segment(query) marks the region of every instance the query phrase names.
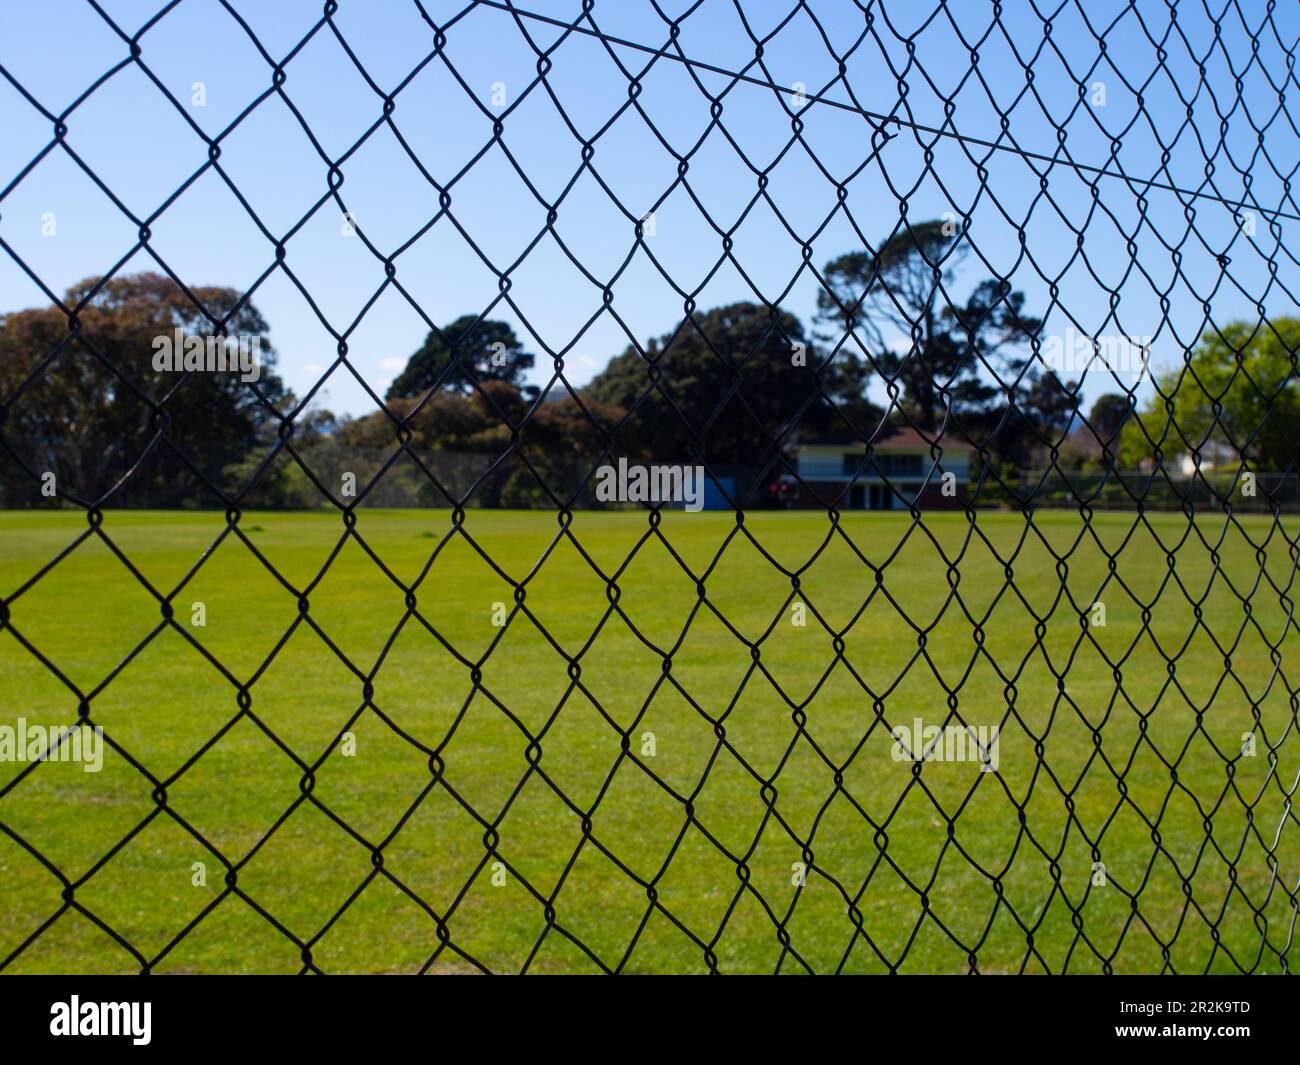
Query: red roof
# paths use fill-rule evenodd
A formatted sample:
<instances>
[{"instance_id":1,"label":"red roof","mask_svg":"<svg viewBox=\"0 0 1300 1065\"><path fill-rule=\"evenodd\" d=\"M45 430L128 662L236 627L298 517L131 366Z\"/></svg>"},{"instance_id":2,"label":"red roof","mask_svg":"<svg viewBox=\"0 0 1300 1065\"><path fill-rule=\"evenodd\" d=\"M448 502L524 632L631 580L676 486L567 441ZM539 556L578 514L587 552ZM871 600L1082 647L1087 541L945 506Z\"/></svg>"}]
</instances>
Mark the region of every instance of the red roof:
<instances>
[{"instance_id":1,"label":"red roof","mask_svg":"<svg viewBox=\"0 0 1300 1065\"><path fill-rule=\"evenodd\" d=\"M910 426L900 427L886 426L874 435L864 439L844 429L831 434L805 439L798 443L813 446L844 446L864 449L869 442L878 451L885 451L920 448L927 449L936 444L944 451L973 450L973 444L952 435L939 436L920 432Z\"/></svg>"}]
</instances>

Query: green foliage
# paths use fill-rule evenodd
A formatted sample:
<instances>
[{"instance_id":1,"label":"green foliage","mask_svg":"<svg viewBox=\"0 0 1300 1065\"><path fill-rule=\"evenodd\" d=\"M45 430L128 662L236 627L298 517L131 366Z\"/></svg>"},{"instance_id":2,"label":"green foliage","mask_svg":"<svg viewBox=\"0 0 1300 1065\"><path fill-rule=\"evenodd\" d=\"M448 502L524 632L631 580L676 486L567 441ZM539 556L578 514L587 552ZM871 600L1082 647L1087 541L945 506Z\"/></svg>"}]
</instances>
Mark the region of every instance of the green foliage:
<instances>
[{"instance_id":1,"label":"green foliage","mask_svg":"<svg viewBox=\"0 0 1300 1065\"><path fill-rule=\"evenodd\" d=\"M1116 393L1106 393L1096 399L1091 407L1088 418L1093 431L1102 444L1112 446L1117 436L1134 412L1134 408L1129 396Z\"/></svg>"},{"instance_id":2,"label":"green foliage","mask_svg":"<svg viewBox=\"0 0 1300 1065\"><path fill-rule=\"evenodd\" d=\"M1156 393L1124 427L1121 437L1121 457L1126 466L1201 451L1225 451L1259 471L1283 471L1293 467L1300 434L1300 381L1297 370L1297 354L1300 350L1300 318L1284 317L1252 323L1236 321L1220 329L1207 330L1183 367L1163 374L1156 383Z\"/></svg>"},{"instance_id":3,"label":"green foliage","mask_svg":"<svg viewBox=\"0 0 1300 1065\"><path fill-rule=\"evenodd\" d=\"M100 286L77 314L77 328L57 306L19 311L0 318L0 395L11 402L4 428L5 440L29 470L55 472L60 491L97 500L131 470L130 484L113 502L220 505L220 498L203 485L204 478L220 484L223 468L243 460L249 449L271 438L275 412L288 407L291 397L274 371L275 353L265 336L269 326L255 307L230 288L201 286L190 289L197 304L168 278L150 272L108 279L88 279L69 289L63 302L71 308ZM217 324L199 308L225 324L227 334L260 336L260 377L254 384L242 381L237 373L171 373L153 368L154 340L179 329L188 336L217 333ZM7 505L42 501L30 474L8 461L1 470Z\"/></svg>"},{"instance_id":4,"label":"green foliage","mask_svg":"<svg viewBox=\"0 0 1300 1065\"><path fill-rule=\"evenodd\" d=\"M560 392L541 398L520 380L533 361L507 323L465 315L430 335L389 390L389 410L349 422L320 411L300 415L289 437L297 453L331 480L347 469L363 484L385 467L389 503L442 506L473 488L469 506L550 506L556 499L592 503L585 481L604 455L667 463L707 462L715 471L762 471L781 447L837 429L871 434L883 413L864 397L873 371L897 383L904 409L922 429L946 428L988 445L1005 474L1055 461L1074 469L1103 469L1107 447L1129 468L1201 449L1207 466L1237 455L1262 472L1290 469L1300 431L1299 317L1208 330L1185 365L1160 377L1155 394L1137 411L1125 394L1103 394L1091 406L1091 430L1074 428L1078 391L1050 374L1030 372L1006 350L1042 323L1023 315L1023 297L998 280L978 283L960 308L940 298L952 279L956 240L932 221L890 238L875 255L855 251L828 264L820 317L871 341L875 371L840 334L838 350L822 346L790 312L744 301L693 314L663 335L615 356L577 397ZM7 403L4 437L14 454L0 463L0 489L8 506L46 503L31 472L55 471L60 491L90 500L106 495L131 470L130 481L105 498L109 504L202 506L220 503L208 481L245 506L314 507L325 498L286 449L276 452L282 414L294 401L276 373L265 318L232 288L198 287L191 297L164 276L145 273L73 286L64 303L81 306L74 331L58 306L0 316L0 395ZM173 374L153 368L154 339L178 329L189 336L218 332L222 323L227 334L262 337L260 380L250 385L234 373ZM916 323L920 339L908 354L889 349L883 330ZM1000 359L1017 385L999 397L977 359ZM390 463L403 425L422 460ZM444 454L441 490L419 467Z\"/></svg>"},{"instance_id":5,"label":"green foliage","mask_svg":"<svg viewBox=\"0 0 1300 1065\"><path fill-rule=\"evenodd\" d=\"M332 443L351 452L370 452L375 470L396 448L400 424L410 433L409 449L431 461L436 454L450 462L456 457L482 459L468 466L485 475L467 506L552 506L552 496L565 500L578 491L604 446L602 430L617 424L623 411L595 401L580 402L567 394L534 401L506 381L490 380L468 395L450 391L435 392L422 400L405 398L389 400L387 413L379 412L343 425ZM384 476L408 477L412 482L408 498L426 505L447 505L446 496L429 486L420 470L402 464ZM476 478L454 477L455 485L467 490Z\"/></svg>"},{"instance_id":6,"label":"green foliage","mask_svg":"<svg viewBox=\"0 0 1300 1065\"><path fill-rule=\"evenodd\" d=\"M704 447L704 460L717 467L761 467L773 457L776 439L787 445L792 429L814 435L847 421L868 431L879 412L862 398L860 366L852 352L843 351L817 376L826 354L817 349L797 316L743 301L693 315L669 333L648 342L644 354L630 346L591 381L582 394L587 400L628 410L627 420L617 429L617 447L622 454L650 457L657 462L694 462L696 433ZM819 386L841 406L838 414L817 393Z\"/></svg>"}]
</instances>

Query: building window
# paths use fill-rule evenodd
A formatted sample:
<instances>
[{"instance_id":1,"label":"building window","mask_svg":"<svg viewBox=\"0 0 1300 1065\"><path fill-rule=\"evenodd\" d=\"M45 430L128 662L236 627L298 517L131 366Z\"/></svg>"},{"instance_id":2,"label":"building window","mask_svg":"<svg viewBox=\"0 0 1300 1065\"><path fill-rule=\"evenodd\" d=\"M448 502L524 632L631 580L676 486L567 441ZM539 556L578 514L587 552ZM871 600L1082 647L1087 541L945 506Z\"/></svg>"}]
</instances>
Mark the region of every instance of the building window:
<instances>
[{"instance_id":1,"label":"building window","mask_svg":"<svg viewBox=\"0 0 1300 1065\"><path fill-rule=\"evenodd\" d=\"M880 456L882 472L888 476L920 476L923 471L923 462L924 456L917 454L895 454Z\"/></svg>"},{"instance_id":2,"label":"building window","mask_svg":"<svg viewBox=\"0 0 1300 1065\"><path fill-rule=\"evenodd\" d=\"M867 477L922 477L929 457L919 454L901 454L890 452L877 452L861 471L861 475ZM861 452L851 452L842 454L842 474L847 477L851 477L858 473L859 467L864 462L865 454Z\"/></svg>"}]
</instances>

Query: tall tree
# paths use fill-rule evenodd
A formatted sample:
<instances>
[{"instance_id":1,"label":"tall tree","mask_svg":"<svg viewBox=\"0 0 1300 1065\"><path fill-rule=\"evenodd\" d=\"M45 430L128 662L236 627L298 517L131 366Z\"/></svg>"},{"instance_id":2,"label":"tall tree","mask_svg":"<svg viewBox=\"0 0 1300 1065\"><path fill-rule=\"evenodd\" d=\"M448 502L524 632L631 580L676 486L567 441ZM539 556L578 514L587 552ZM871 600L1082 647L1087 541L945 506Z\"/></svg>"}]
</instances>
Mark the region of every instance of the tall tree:
<instances>
[{"instance_id":1,"label":"tall tree","mask_svg":"<svg viewBox=\"0 0 1300 1065\"><path fill-rule=\"evenodd\" d=\"M1020 467L1044 464L1049 460L1051 448L1061 448L1075 423L1079 404L1077 385L1063 383L1052 373L1030 370L1012 393L1014 401L1005 408L993 437L995 448L1002 461Z\"/></svg>"},{"instance_id":2,"label":"tall tree","mask_svg":"<svg viewBox=\"0 0 1300 1065\"><path fill-rule=\"evenodd\" d=\"M436 386L449 391L469 392L473 381L499 380L515 386L529 396L537 396L537 387L523 385L523 376L534 364L534 356L526 351L508 323L471 315L463 315L441 330L430 331L423 344L410 358L405 368L394 380L387 392L387 399L419 398Z\"/></svg>"},{"instance_id":3,"label":"tall tree","mask_svg":"<svg viewBox=\"0 0 1300 1065\"><path fill-rule=\"evenodd\" d=\"M59 487L84 499L97 499L130 470L127 498L138 504L216 503L220 500L203 482L221 485L223 469L272 433L267 427L293 398L274 371L275 356L264 317L234 289L214 286L191 287L188 295L169 279L155 272L88 280L69 288L63 303L70 308L79 306L75 326L58 306L19 311L0 317L0 393L9 411L0 432L10 456L36 472L54 472ZM177 330L186 337L206 337L217 332L213 320L224 321L226 335L258 338L257 379L244 381L237 370L185 372L156 366L160 340L173 341ZM36 499L30 477L10 460L4 474L7 499Z\"/></svg>"},{"instance_id":4,"label":"tall tree","mask_svg":"<svg viewBox=\"0 0 1300 1065\"><path fill-rule=\"evenodd\" d=\"M1107 393L1098 397L1092 405L1088 419L1100 443L1113 446L1115 439L1133 413L1133 408L1127 396L1119 393Z\"/></svg>"},{"instance_id":5,"label":"tall tree","mask_svg":"<svg viewBox=\"0 0 1300 1065\"><path fill-rule=\"evenodd\" d=\"M707 462L721 466L762 467L773 457L778 436L781 448L791 443L790 431L823 432L837 421L830 400L859 425L879 413L864 400L852 353L823 367L821 354L797 317L780 309L742 301L685 318L675 330L647 343L644 355L633 346L614 358L585 388L583 397L630 412L617 437L618 449L661 462L686 462L694 457L694 434L699 433Z\"/></svg>"},{"instance_id":6,"label":"tall tree","mask_svg":"<svg viewBox=\"0 0 1300 1065\"><path fill-rule=\"evenodd\" d=\"M964 252L949 224L936 220L915 224L891 236L879 249L850 252L826 264L823 271L826 287L818 293L818 323L856 334L867 349L877 374L900 388L900 405L920 430L937 430L948 408L967 418L985 411L999 393L982 377L982 365L1005 349L1026 341L1042 324L1024 313L1024 296L1002 279L987 279L977 284L963 303L956 303L949 294L956 279L955 267Z\"/></svg>"}]
</instances>

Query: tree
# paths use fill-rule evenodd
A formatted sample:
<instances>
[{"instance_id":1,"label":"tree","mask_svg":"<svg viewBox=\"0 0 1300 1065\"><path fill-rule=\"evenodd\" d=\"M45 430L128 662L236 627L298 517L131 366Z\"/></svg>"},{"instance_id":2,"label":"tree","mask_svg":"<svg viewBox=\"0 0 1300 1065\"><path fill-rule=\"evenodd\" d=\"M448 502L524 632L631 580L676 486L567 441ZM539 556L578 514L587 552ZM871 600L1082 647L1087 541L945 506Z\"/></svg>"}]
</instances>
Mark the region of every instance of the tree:
<instances>
[{"instance_id":1,"label":"tree","mask_svg":"<svg viewBox=\"0 0 1300 1065\"><path fill-rule=\"evenodd\" d=\"M275 433L267 428L293 400L274 371L275 353L266 337L269 326L258 310L234 289L214 286L190 287L193 299L168 278L151 272L108 279L88 279L67 290L64 305L78 308L75 329L58 306L19 311L0 317L0 394L9 410L1 432L8 452L4 475L7 501L40 501L31 473L54 472L60 493L97 500L129 473L123 492L136 504L216 503L220 499L205 482L221 487L223 468L242 459L248 450ZM259 344L256 380L242 380L238 371L188 372L157 368L158 343L176 336L207 337L219 331L213 319L225 322L226 335L256 338Z\"/></svg>"},{"instance_id":2,"label":"tree","mask_svg":"<svg viewBox=\"0 0 1300 1065\"><path fill-rule=\"evenodd\" d=\"M448 495L467 490L477 481L471 506L551 506L551 496L565 501L577 493L604 447L600 426L615 425L624 412L591 401L582 405L569 395L534 405L514 384L490 379L468 396L454 391L438 391L423 403L413 398L392 399L387 413L378 412L342 425L330 444L349 456L348 468L369 471L357 477L364 484L393 451L398 439L395 418L410 434L409 449L431 464L470 471L465 476L442 476ZM385 474L385 481L405 476L412 498L422 498L430 505L445 505L447 501L422 472L404 461ZM589 503L590 489L579 497Z\"/></svg>"},{"instance_id":3,"label":"tree","mask_svg":"<svg viewBox=\"0 0 1300 1065\"><path fill-rule=\"evenodd\" d=\"M1027 340L1041 327L1041 321L1024 315L1024 294L1013 290L1005 279L988 279L977 284L963 305L954 304L947 293L955 281L955 267L962 253L948 224L935 220L914 225L893 235L875 252L864 250L845 254L827 264L823 271L826 287L818 293L818 322L858 334L868 349L877 373L900 388L899 404L919 430L937 431L947 409L967 418L986 411L998 392L981 378L981 357L986 363L1005 348ZM900 351L890 347L889 331L897 332L909 347Z\"/></svg>"},{"instance_id":4,"label":"tree","mask_svg":"<svg viewBox=\"0 0 1300 1065\"><path fill-rule=\"evenodd\" d=\"M792 442L789 431L823 433L838 417L827 401L815 395L820 387L845 415L860 426L879 412L862 397L856 361L850 352L818 373L822 357L797 317L780 309L742 301L685 318L673 331L647 343L644 355L633 346L614 358L585 388L583 398L631 412L617 434L618 451L664 463L695 461L694 432L700 435L705 461L716 466L763 467L772 459L778 437L782 447Z\"/></svg>"},{"instance_id":5,"label":"tree","mask_svg":"<svg viewBox=\"0 0 1300 1065\"><path fill-rule=\"evenodd\" d=\"M293 509L320 506L324 499L317 486L288 451L283 449L273 456L276 446L269 433L263 433L264 443L247 451L239 461L227 465L223 471L224 482L232 493L242 490L241 505L246 508ZM293 448L318 478L329 472L321 465L320 456L334 450L333 441L346 427L348 421L321 407L305 410L297 419L292 437Z\"/></svg>"},{"instance_id":6,"label":"tree","mask_svg":"<svg viewBox=\"0 0 1300 1065\"><path fill-rule=\"evenodd\" d=\"M1163 459L1200 449L1204 461L1216 461L1210 451L1229 452L1257 470L1280 471L1293 467L1300 438L1300 373L1296 361L1300 350L1300 318L1286 317L1252 323L1241 321L1205 331L1184 368L1160 376L1156 392L1121 431L1121 458L1130 465L1154 457L1157 446Z\"/></svg>"},{"instance_id":7,"label":"tree","mask_svg":"<svg viewBox=\"0 0 1300 1065\"><path fill-rule=\"evenodd\" d=\"M1004 420L996 430L996 449L1003 462L1022 468L1049 461L1048 451L1063 445L1077 417L1079 399L1076 386L1062 384L1053 373L1030 371L1014 391L1014 403L1008 406Z\"/></svg>"},{"instance_id":8,"label":"tree","mask_svg":"<svg viewBox=\"0 0 1300 1065\"><path fill-rule=\"evenodd\" d=\"M470 392L474 381L500 380L517 387L527 395L536 397L537 387L522 385L523 376L534 364L534 356L526 352L509 324L468 314L463 315L442 329L431 331L387 391L386 399L419 398L436 386L449 391ZM448 371L458 354L460 360Z\"/></svg>"},{"instance_id":9,"label":"tree","mask_svg":"<svg viewBox=\"0 0 1300 1065\"><path fill-rule=\"evenodd\" d=\"M1127 395L1116 393L1102 394L1093 404L1088 419L1099 442L1105 446L1112 446L1126 423L1133 413L1133 407Z\"/></svg>"}]
</instances>

